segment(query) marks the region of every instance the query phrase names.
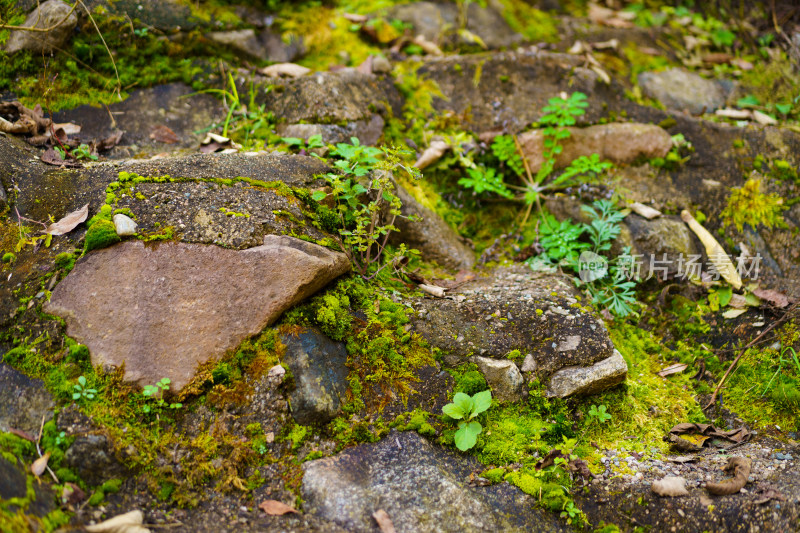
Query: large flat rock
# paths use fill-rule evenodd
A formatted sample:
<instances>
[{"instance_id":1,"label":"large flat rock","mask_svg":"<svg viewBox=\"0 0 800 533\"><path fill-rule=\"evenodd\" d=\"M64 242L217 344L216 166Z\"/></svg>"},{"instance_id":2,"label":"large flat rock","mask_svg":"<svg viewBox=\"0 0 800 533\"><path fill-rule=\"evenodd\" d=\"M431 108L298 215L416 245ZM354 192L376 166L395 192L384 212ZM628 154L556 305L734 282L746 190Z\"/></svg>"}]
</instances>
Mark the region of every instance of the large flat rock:
<instances>
[{"instance_id":1,"label":"large flat rock","mask_svg":"<svg viewBox=\"0 0 800 533\"><path fill-rule=\"evenodd\" d=\"M359 445L335 456L305 463L302 490L306 513L335 522L350 532L371 532L377 530L372 514L381 508L388 514L398 532L445 532L522 531L551 532L564 530L555 515L536 508L534 499L507 483L485 487L469 486L469 474L485 468L473 458L459 456L429 443L415 432L391 433L380 443Z\"/></svg>"},{"instance_id":2,"label":"large flat rock","mask_svg":"<svg viewBox=\"0 0 800 533\"><path fill-rule=\"evenodd\" d=\"M422 299L412 303L419 315L412 321L415 330L432 344L445 352L445 362L453 365L465 362L470 355L504 360L511 350L519 350L523 356L531 355L526 369L543 379L562 368L576 366L586 367L610 357L615 350L602 321L577 300L578 293L564 275L535 272L523 265L496 268L489 276L465 284L442 299Z\"/></svg>"},{"instance_id":3,"label":"large flat rock","mask_svg":"<svg viewBox=\"0 0 800 533\"><path fill-rule=\"evenodd\" d=\"M4 432L14 429L24 431L33 436L37 435L41 426L43 418L50 421L53 417L54 400L42 381L38 379L32 379L4 363L0 362L0 432Z\"/></svg>"},{"instance_id":4,"label":"large flat rock","mask_svg":"<svg viewBox=\"0 0 800 533\"><path fill-rule=\"evenodd\" d=\"M89 347L93 364L125 366L125 379L143 385L152 384L165 377L171 378L174 391L182 388L193 376L198 364L221 356L277 319L285 310L309 296L350 269L350 263L343 254L289 236L266 236L264 245L240 251L200 245L170 242L149 247L138 241L129 241L90 254L55 288L45 310L66 319L68 334Z\"/></svg>"}]
</instances>

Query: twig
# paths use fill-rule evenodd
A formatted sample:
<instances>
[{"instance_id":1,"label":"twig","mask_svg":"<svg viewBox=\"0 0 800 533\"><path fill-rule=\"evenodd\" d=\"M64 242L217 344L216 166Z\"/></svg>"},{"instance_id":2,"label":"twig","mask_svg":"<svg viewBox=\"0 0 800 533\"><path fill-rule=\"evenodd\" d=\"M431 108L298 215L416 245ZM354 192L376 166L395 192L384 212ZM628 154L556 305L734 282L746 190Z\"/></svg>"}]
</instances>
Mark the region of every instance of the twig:
<instances>
[{"instance_id":1,"label":"twig","mask_svg":"<svg viewBox=\"0 0 800 533\"><path fill-rule=\"evenodd\" d=\"M40 458L43 456L39 445L43 432L43 428L45 421L45 416L43 413L39 434L37 438L36 445L37 452ZM48 471L56 484L60 483L59 482L58 478L50 468L49 465L45 465L46 470Z\"/></svg>"},{"instance_id":2,"label":"twig","mask_svg":"<svg viewBox=\"0 0 800 533\"><path fill-rule=\"evenodd\" d=\"M715 389L708 403L705 407L705 410L712 406L715 402L718 394L722 388L729 374L747 350L753 346L770 331L788 319L793 310L797 308L800 302L795 302L786 312L783 316L771 324L761 333L743 348L734 360L727 370L719 383Z\"/></svg>"},{"instance_id":3,"label":"twig","mask_svg":"<svg viewBox=\"0 0 800 533\"><path fill-rule=\"evenodd\" d=\"M4 29L13 30L35 32L44 33L49 32L57 28L66 22L69 17L73 14L79 3L83 4L80 1L75 3L67 14L59 21L54 25L47 28L41 28L31 27L0 24L0 29ZM41 15L41 11L39 11L39 17L34 24L39 22Z\"/></svg>"},{"instance_id":4,"label":"twig","mask_svg":"<svg viewBox=\"0 0 800 533\"><path fill-rule=\"evenodd\" d=\"M111 60L113 68L114 68L117 81L117 85L116 90L119 100L122 100L121 93L121 82L114 57L106 43L105 39L89 9L85 5L82 0L77 0L76 4L79 3L86 12L88 17L92 23L100 38Z\"/></svg>"}]
</instances>

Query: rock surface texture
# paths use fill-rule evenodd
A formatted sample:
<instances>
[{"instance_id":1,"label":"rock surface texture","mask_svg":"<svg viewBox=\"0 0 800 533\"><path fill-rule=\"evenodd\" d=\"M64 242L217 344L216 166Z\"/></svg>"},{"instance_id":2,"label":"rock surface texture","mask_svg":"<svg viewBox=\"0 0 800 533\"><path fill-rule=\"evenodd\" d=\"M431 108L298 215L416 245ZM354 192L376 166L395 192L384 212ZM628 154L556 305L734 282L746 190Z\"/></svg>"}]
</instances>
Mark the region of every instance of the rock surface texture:
<instances>
[{"instance_id":1,"label":"rock surface texture","mask_svg":"<svg viewBox=\"0 0 800 533\"><path fill-rule=\"evenodd\" d=\"M37 379L32 379L4 363L0 362L0 433L12 429L21 430L35 437L38 433L44 416L45 421L52 419L55 404L51 395L46 389L43 382Z\"/></svg>"},{"instance_id":2,"label":"rock surface texture","mask_svg":"<svg viewBox=\"0 0 800 533\"><path fill-rule=\"evenodd\" d=\"M698 75L679 68L672 68L661 73L646 72L639 74L638 79L644 93L649 97L659 101L670 110L683 111L696 115L706 112L711 112L723 106L730 91L720 82L705 79Z\"/></svg>"},{"instance_id":3,"label":"rock surface texture","mask_svg":"<svg viewBox=\"0 0 800 533\"><path fill-rule=\"evenodd\" d=\"M344 255L291 237L267 236L262 246L242 251L235 251L214 247L170 242L155 246L146 246L140 242L127 242L90 254L56 287L45 309L66 319L68 333L89 347L93 363L118 367L125 364L125 379L144 385L154 383L165 377L171 378L174 390L180 390L193 376L198 364L221 356L277 319L283 311L307 297L350 269L350 264Z\"/></svg>"},{"instance_id":4,"label":"rock surface texture","mask_svg":"<svg viewBox=\"0 0 800 533\"><path fill-rule=\"evenodd\" d=\"M555 519L534 507L534 500L516 488L506 484L483 487L471 487L468 483L469 474L483 467L474 459L462 458L429 443L415 432L392 433L380 443L360 445L332 457L304 463L302 493L308 512L331 521L349 531L370 532L377 530L371 514L381 508L388 514L398 532L441 532L526 531L548 532L561 530Z\"/></svg>"},{"instance_id":5,"label":"rock surface texture","mask_svg":"<svg viewBox=\"0 0 800 533\"><path fill-rule=\"evenodd\" d=\"M68 4L60 0L48 0L41 4L29 14L22 25L23 27L40 29L53 28L46 32L17 30L12 31L5 46L5 53L10 54L23 50L29 50L35 53L48 53L65 45L78 22L78 17L75 10Z\"/></svg>"},{"instance_id":6,"label":"rock surface texture","mask_svg":"<svg viewBox=\"0 0 800 533\"><path fill-rule=\"evenodd\" d=\"M413 322L414 329L433 345L445 351L446 364L458 365L471 356L504 360L511 350L519 350L522 356L531 355L527 369L543 380L562 368L576 366L588 366L613 356L614 348L603 322L581 306L571 283L560 275L537 273L522 265L509 267L498 267L487 277L470 282L453 291L445 299L423 299L412 303L419 314Z\"/></svg>"}]
</instances>

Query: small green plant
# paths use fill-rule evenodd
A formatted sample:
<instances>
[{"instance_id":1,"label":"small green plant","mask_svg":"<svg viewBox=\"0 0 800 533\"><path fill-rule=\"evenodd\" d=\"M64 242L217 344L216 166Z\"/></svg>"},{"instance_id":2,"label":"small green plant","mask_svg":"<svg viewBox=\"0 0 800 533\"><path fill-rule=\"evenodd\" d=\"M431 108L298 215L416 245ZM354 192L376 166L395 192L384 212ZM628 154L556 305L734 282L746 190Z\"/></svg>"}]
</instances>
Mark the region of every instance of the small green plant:
<instances>
[{"instance_id":1,"label":"small green plant","mask_svg":"<svg viewBox=\"0 0 800 533\"><path fill-rule=\"evenodd\" d=\"M97 391L96 389L87 387L87 379L83 375L78 378L78 383L73 385L74 393L73 391L72 397L74 401L87 400L92 400L96 397Z\"/></svg>"},{"instance_id":2,"label":"small green plant","mask_svg":"<svg viewBox=\"0 0 800 533\"><path fill-rule=\"evenodd\" d=\"M395 192L395 184L392 171L404 170L411 178L419 178L419 171L402 162L399 150L387 147L379 148L361 145L357 137L352 137L351 144L339 143L330 153L335 159L334 167L339 171L327 173L324 177L332 189L331 193L336 203L336 215L343 247L358 273L367 280L373 279L385 267L392 263L384 255L391 232L398 231L394 224L401 213L402 204ZM395 255L408 255L413 253L401 244L395 251ZM313 200L320 202L330 193L318 191L312 195Z\"/></svg>"},{"instance_id":3,"label":"small green plant","mask_svg":"<svg viewBox=\"0 0 800 533\"><path fill-rule=\"evenodd\" d=\"M457 448L463 452L473 447L477 441L477 436L482 432L482 427L480 423L473 419L488 409L491 405L492 398L490 389L470 396L464 393L455 393L452 403L445 405L442 409L443 413L453 419L460 420L458 424L458 429L455 434L455 443Z\"/></svg>"},{"instance_id":4,"label":"small green plant","mask_svg":"<svg viewBox=\"0 0 800 533\"><path fill-rule=\"evenodd\" d=\"M154 385L146 385L143 390L142 394L149 400L153 400L153 403L146 403L142 408L142 412L146 414L155 413L157 418L164 408L174 409L178 409L182 407L182 403L167 403L164 399L164 394L169 391L171 380L165 377Z\"/></svg>"},{"instance_id":5,"label":"small green plant","mask_svg":"<svg viewBox=\"0 0 800 533\"><path fill-rule=\"evenodd\" d=\"M607 423L612 417L612 415L608 413L606 405L602 404L600 406L592 405L589 411L589 415L592 419L596 420L600 423Z\"/></svg>"},{"instance_id":6,"label":"small green plant","mask_svg":"<svg viewBox=\"0 0 800 533\"><path fill-rule=\"evenodd\" d=\"M797 369L798 376L800 376L800 360L794 348L790 346L786 346L781 350L778 364L778 368L775 372L765 388L761 396L763 398L767 393L771 387L775 379L782 371L784 363L791 363L793 361ZM784 356L789 352L791 352L791 358L784 359Z\"/></svg>"},{"instance_id":7,"label":"small green plant","mask_svg":"<svg viewBox=\"0 0 800 533\"><path fill-rule=\"evenodd\" d=\"M721 213L722 221L727 225L733 224L741 232L745 223L755 229L760 223L771 229L773 226L782 227L786 226L781 213L787 208L783 203L783 199L776 194L765 194L761 192L761 180L757 178L751 178L741 187L733 187L726 206Z\"/></svg>"},{"instance_id":8,"label":"small green plant","mask_svg":"<svg viewBox=\"0 0 800 533\"><path fill-rule=\"evenodd\" d=\"M322 139L322 135L318 134L310 136L307 140L293 137L283 137L279 139L291 149L296 149L302 152L308 152L314 149L325 147L325 144Z\"/></svg>"},{"instance_id":9,"label":"small green plant","mask_svg":"<svg viewBox=\"0 0 800 533\"><path fill-rule=\"evenodd\" d=\"M94 161L98 160L98 156L92 152L91 148L86 144L82 144L75 148L71 151L72 155L78 160L84 159L88 159Z\"/></svg>"}]
</instances>

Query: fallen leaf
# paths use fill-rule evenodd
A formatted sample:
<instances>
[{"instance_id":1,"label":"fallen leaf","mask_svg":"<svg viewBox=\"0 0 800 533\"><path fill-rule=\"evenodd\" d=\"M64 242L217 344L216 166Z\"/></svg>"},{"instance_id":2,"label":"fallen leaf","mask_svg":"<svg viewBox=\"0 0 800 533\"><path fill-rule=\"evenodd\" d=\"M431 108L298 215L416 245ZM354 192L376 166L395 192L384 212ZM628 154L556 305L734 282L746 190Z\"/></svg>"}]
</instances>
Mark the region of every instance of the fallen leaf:
<instances>
[{"instance_id":1,"label":"fallen leaf","mask_svg":"<svg viewBox=\"0 0 800 533\"><path fill-rule=\"evenodd\" d=\"M686 480L684 477L668 476L660 480L653 481L651 488L653 492L661 496L665 496L674 497L688 495L689 493L685 486Z\"/></svg>"},{"instance_id":2,"label":"fallen leaf","mask_svg":"<svg viewBox=\"0 0 800 533\"><path fill-rule=\"evenodd\" d=\"M773 289L756 289L752 291L755 296L770 303L774 306L779 308L783 308L789 305L789 300L787 296Z\"/></svg>"},{"instance_id":3,"label":"fallen leaf","mask_svg":"<svg viewBox=\"0 0 800 533\"><path fill-rule=\"evenodd\" d=\"M762 112L757 110L753 110L753 117L756 122L762 125L774 125L779 124L777 120Z\"/></svg>"},{"instance_id":4,"label":"fallen leaf","mask_svg":"<svg viewBox=\"0 0 800 533\"><path fill-rule=\"evenodd\" d=\"M81 502L86 498L86 493L77 485L68 481L62 489L61 500L64 505L76 505Z\"/></svg>"},{"instance_id":5,"label":"fallen leaf","mask_svg":"<svg viewBox=\"0 0 800 533\"><path fill-rule=\"evenodd\" d=\"M304 76L312 72L311 69L292 63L278 63L260 69L257 71L261 74L270 77L288 77L295 78Z\"/></svg>"},{"instance_id":6,"label":"fallen leaf","mask_svg":"<svg viewBox=\"0 0 800 533\"><path fill-rule=\"evenodd\" d=\"M732 319L737 317L741 315L747 311L747 309L728 309L722 313L722 316L727 319Z\"/></svg>"},{"instance_id":7,"label":"fallen leaf","mask_svg":"<svg viewBox=\"0 0 800 533\"><path fill-rule=\"evenodd\" d=\"M724 108L725 109L717 109L715 112L716 115L728 118L740 120L748 120L752 119L752 112L749 110L744 110Z\"/></svg>"},{"instance_id":8,"label":"fallen leaf","mask_svg":"<svg viewBox=\"0 0 800 533\"><path fill-rule=\"evenodd\" d=\"M737 58L731 59L731 64L736 67L746 71L752 70L755 66L751 62L743 59Z\"/></svg>"},{"instance_id":9,"label":"fallen leaf","mask_svg":"<svg viewBox=\"0 0 800 533\"><path fill-rule=\"evenodd\" d=\"M26 432L13 428L8 428L8 432L31 442L35 442L36 440L35 438Z\"/></svg>"},{"instance_id":10,"label":"fallen leaf","mask_svg":"<svg viewBox=\"0 0 800 533\"><path fill-rule=\"evenodd\" d=\"M150 138L162 143L171 144L176 144L180 142L180 139L175 132L168 127L164 125L158 125L153 127L149 136Z\"/></svg>"},{"instance_id":11,"label":"fallen leaf","mask_svg":"<svg viewBox=\"0 0 800 533\"><path fill-rule=\"evenodd\" d=\"M420 284L418 286L422 291L439 298L443 298L445 295L445 288L433 285Z\"/></svg>"},{"instance_id":12,"label":"fallen leaf","mask_svg":"<svg viewBox=\"0 0 800 533\"><path fill-rule=\"evenodd\" d=\"M649 220L658 217L662 215L661 212L651 207L644 204L638 202L634 202L628 206L632 211L641 216Z\"/></svg>"},{"instance_id":13,"label":"fallen leaf","mask_svg":"<svg viewBox=\"0 0 800 533\"><path fill-rule=\"evenodd\" d=\"M417 35L419 36L414 37L411 42L417 45L425 51L429 55L439 56L443 55L443 51L434 43L428 40L422 35Z\"/></svg>"},{"instance_id":14,"label":"fallen leaf","mask_svg":"<svg viewBox=\"0 0 800 533\"><path fill-rule=\"evenodd\" d=\"M88 525L82 527L90 533L150 533L150 530L142 526L144 517L142 511L135 510L124 514L119 515L100 523L93 525Z\"/></svg>"},{"instance_id":15,"label":"fallen leaf","mask_svg":"<svg viewBox=\"0 0 800 533\"><path fill-rule=\"evenodd\" d=\"M679 363L667 367L658 373L659 376L664 377L674 374L679 373L686 369L688 365L686 364Z\"/></svg>"},{"instance_id":16,"label":"fallen leaf","mask_svg":"<svg viewBox=\"0 0 800 533\"><path fill-rule=\"evenodd\" d=\"M735 289L740 289L742 285L741 279L736 269L728 256L722 247L706 229L694 219L694 217L686 210L682 210L681 215L682 219L698 237L704 246L708 257L715 267L718 273Z\"/></svg>"},{"instance_id":17,"label":"fallen leaf","mask_svg":"<svg viewBox=\"0 0 800 533\"><path fill-rule=\"evenodd\" d=\"M264 500L258 507L266 513L266 514L276 516L283 515L291 513L299 514L297 510L292 507L285 504L279 501L273 500Z\"/></svg>"},{"instance_id":18,"label":"fallen leaf","mask_svg":"<svg viewBox=\"0 0 800 533\"><path fill-rule=\"evenodd\" d=\"M343 13L343 17L347 20L354 23L363 23L369 19L366 15L350 13Z\"/></svg>"},{"instance_id":19,"label":"fallen leaf","mask_svg":"<svg viewBox=\"0 0 800 533\"><path fill-rule=\"evenodd\" d=\"M45 163L66 168L78 168L83 167L81 163L72 159L62 159L60 155L52 148L48 148L40 157L40 160Z\"/></svg>"},{"instance_id":20,"label":"fallen leaf","mask_svg":"<svg viewBox=\"0 0 800 533\"><path fill-rule=\"evenodd\" d=\"M87 203L81 208L68 214L58 221L50 225L44 232L44 233L56 236L68 233L88 218L88 210L89 204Z\"/></svg>"},{"instance_id":21,"label":"fallen leaf","mask_svg":"<svg viewBox=\"0 0 800 533\"><path fill-rule=\"evenodd\" d=\"M36 477L41 476L45 472L50 456L50 452L46 452L45 454L34 461L31 466L31 471Z\"/></svg>"},{"instance_id":22,"label":"fallen leaf","mask_svg":"<svg viewBox=\"0 0 800 533\"><path fill-rule=\"evenodd\" d=\"M421 170L429 166L439 160L450 147L448 143L442 140L433 140L430 145L420 156L414 164L415 167Z\"/></svg>"},{"instance_id":23,"label":"fallen leaf","mask_svg":"<svg viewBox=\"0 0 800 533\"><path fill-rule=\"evenodd\" d=\"M118 130L113 133L104 139L103 139L96 144L96 149L99 151L103 151L108 150L119 144L124 133L122 130Z\"/></svg>"},{"instance_id":24,"label":"fallen leaf","mask_svg":"<svg viewBox=\"0 0 800 533\"><path fill-rule=\"evenodd\" d=\"M396 530L387 512L381 509L372 514L373 517L378 524L379 528L382 533L395 533Z\"/></svg>"},{"instance_id":25,"label":"fallen leaf","mask_svg":"<svg viewBox=\"0 0 800 533\"><path fill-rule=\"evenodd\" d=\"M588 16L591 21L597 24L618 28L632 28L633 24L632 19L635 18L635 13L631 12L617 11L604 7L598 5L594 3L589 3Z\"/></svg>"},{"instance_id":26,"label":"fallen leaf","mask_svg":"<svg viewBox=\"0 0 800 533\"><path fill-rule=\"evenodd\" d=\"M362 74L368 75L372 74L373 56L368 56L356 69L356 71Z\"/></svg>"},{"instance_id":27,"label":"fallen leaf","mask_svg":"<svg viewBox=\"0 0 800 533\"><path fill-rule=\"evenodd\" d=\"M722 52L716 52L714 53L707 53L702 56L702 62L710 64L724 64L732 62L733 57L729 54Z\"/></svg>"},{"instance_id":28,"label":"fallen leaf","mask_svg":"<svg viewBox=\"0 0 800 533\"><path fill-rule=\"evenodd\" d=\"M66 135L77 135L81 130L81 126L73 123L55 123L52 125L55 130L61 129Z\"/></svg>"},{"instance_id":29,"label":"fallen leaf","mask_svg":"<svg viewBox=\"0 0 800 533\"><path fill-rule=\"evenodd\" d=\"M737 309L744 309L748 306L747 300L745 296L739 294L733 293L730 298L728 305L730 308Z\"/></svg>"}]
</instances>

